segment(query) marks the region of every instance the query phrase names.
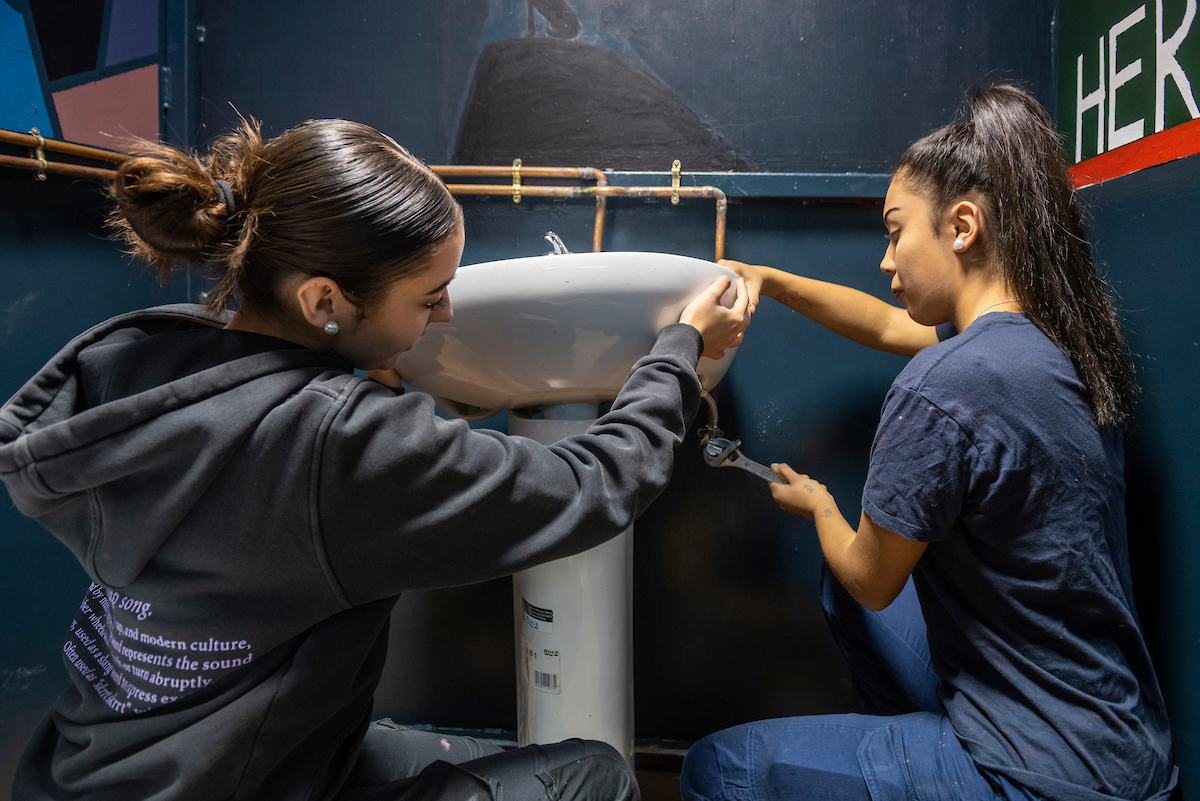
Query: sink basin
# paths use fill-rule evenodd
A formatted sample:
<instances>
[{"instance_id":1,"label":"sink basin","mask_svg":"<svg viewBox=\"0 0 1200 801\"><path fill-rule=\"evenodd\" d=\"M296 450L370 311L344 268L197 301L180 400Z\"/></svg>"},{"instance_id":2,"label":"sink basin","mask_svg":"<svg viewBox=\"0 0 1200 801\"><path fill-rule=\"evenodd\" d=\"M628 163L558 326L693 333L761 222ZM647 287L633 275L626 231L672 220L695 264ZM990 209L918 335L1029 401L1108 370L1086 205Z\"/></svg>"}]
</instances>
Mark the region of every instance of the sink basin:
<instances>
[{"instance_id":1,"label":"sink basin","mask_svg":"<svg viewBox=\"0 0 1200 801\"><path fill-rule=\"evenodd\" d=\"M736 280L735 273L712 262L671 254L637 252L556 254L461 266L449 290L455 314L451 322L434 324L398 362L398 369L410 386L434 396L446 410L463 417L486 417L498 410L577 403L597 403L615 399L632 365L651 350L658 330L677 319L688 302L721 274ZM711 390L726 372L736 349L729 349L721 360L702 358L697 369L704 387ZM731 306L734 295L732 287L722 300Z\"/></svg>"}]
</instances>

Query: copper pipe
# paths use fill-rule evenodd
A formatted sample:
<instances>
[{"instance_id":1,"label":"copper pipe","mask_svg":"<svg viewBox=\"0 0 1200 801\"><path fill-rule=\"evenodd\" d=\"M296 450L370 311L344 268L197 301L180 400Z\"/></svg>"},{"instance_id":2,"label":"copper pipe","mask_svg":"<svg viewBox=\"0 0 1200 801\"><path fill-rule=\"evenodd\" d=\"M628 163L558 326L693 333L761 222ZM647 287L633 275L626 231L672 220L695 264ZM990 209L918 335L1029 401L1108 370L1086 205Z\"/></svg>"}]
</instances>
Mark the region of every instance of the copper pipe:
<instances>
[{"instance_id":1,"label":"copper pipe","mask_svg":"<svg viewBox=\"0 0 1200 801\"><path fill-rule=\"evenodd\" d=\"M48 139L44 139L44 150L116 164L121 163L133 157L128 154ZM23 146L33 149L43 146L36 136L0 129L0 142Z\"/></svg>"},{"instance_id":2,"label":"copper pipe","mask_svg":"<svg viewBox=\"0 0 1200 801\"><path fill-rule=\"evenodd\" d=\"M97 179L103 181L114 179L116 172L112 170L53 161L44 162L36 159L0 155L0 165L39 172L45 172Z\"/></svg>"},{"instance_id":3,"label":"copper pipe","mask_svg":"<svg viewBox=\"0 0 1200 801\"><path fill-rule=\"evenodd\" d=\"M571 178L596 181L595 187L574 187L521 185L522 195L567 198L594 196L596 200L593 241L593 252L601 252L602 248L607 197L668 197L676 191L680 197L716 197L717 213L715 259L723 258L725 239L727 199L723 191L715 187L681 187L677 190L667 187L610 187L602 171L592 167L523 167L521 171L526 178ZM48 151L115 164L120 164L134 156L127 154L37 137L31 135L0 129L0 142L36 149L40 147ZM114 170L57 162L43 162L37 159L0 155L0 166L85 177L109 181L117 175ZM433 172L444 177L507 177L513 173L510 166L468 165L430 165ZM479 184L448 184L448 190L457 195L510 195L512 186Z\"/></svg>"},{"instance_id":4,"label":"copper pipe","mask_svg":"<svg viewBox=\"0 0 1200 801\"><path fill-rule=\"evenodd\" d=\"M521 176L535 178L553 178L566 177L584 180L595 180L598 184L606 185L607 181L600 169L589 167L534 167L521 165ZM430 169L441 177L464 177L468 176L489 177L509 177L512 172L511 166L451 165L430 165Z\"/></svg>"},{"instance_id":5,"label":"copper pipe","mask_svg":"<svg viewBox=\"0 0 1200 801\"><path fill-rule=\"evenodd\" d=\"M572 178L595 181L598 187L608 187L607 178L600 169L591 167L530 167L521 165L521 175L526 178ZM458 165L431 165L430 168L441 177L510 177L513 168L506 166ZM601 252L604 232L607 197L598 194L596 202L596 210L593 235L593 252ZM471 191L469 184L456 184L451 190L453 194L495 194L491 192L478 193ZM521 190L522 194L541 194L526 192L527 185L522 184Z\"/></svg>"},{"instance_id":6,"label":"copper pipe","mask_svg":"<svg viewBox=\"0 0 1200 801\"><path fill-rule=\"evenodd\" d=\"M680 187L677 191L670 187L631 187L615 186L575 187L522 185L522 195L546 197L571 198L594 196L602 199L609 196L624 197L670 197L675 190L680 197L698 197L715 198L717 208L715 255L714 260L721 260L724 256L728 200L725 193L717 187ZM448 188L452 194L501 195L511 195L513 187L506 185L469 184L448 184Z\"/></svg>"}]
</instances>

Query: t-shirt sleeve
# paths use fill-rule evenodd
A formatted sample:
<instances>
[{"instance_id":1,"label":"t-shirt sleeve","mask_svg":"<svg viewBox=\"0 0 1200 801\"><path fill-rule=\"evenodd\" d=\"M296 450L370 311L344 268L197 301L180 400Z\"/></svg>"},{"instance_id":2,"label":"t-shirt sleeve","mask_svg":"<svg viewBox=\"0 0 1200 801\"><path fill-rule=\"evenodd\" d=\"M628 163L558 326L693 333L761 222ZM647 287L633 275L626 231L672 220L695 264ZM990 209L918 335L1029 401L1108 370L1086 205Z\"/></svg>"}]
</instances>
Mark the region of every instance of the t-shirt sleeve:
<instances>
[{"instance_id":1,"label":"t-shirt sleeve","mask_svg":"<svg viewBox=\"0 0 1200 801\"><path fill-rule=\"evenodd\" d=\"M963 508L977 454L973 444L955 420L919 393L909 389L893 386L887 397L871 451L868 474L862 497L862 507L875 524L914 541L931 542L944 539Z\"/></svg>"}]
</instances>

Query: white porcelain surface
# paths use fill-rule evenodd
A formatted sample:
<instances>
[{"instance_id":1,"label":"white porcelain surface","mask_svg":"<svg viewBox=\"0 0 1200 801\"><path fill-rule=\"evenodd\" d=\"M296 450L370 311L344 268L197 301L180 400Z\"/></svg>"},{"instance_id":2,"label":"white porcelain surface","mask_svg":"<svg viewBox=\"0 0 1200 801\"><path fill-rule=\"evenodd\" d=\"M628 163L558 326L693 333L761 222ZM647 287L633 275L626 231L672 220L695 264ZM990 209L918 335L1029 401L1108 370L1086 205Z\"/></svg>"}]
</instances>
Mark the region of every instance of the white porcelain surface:
<instances>
[{"instance_id":1,"label":"white porcelain surface","mask_svg":"<svg viewBox=\"0 0 1200 801\"><path fill-rule=\"evenodd\" d=\"M437 397L448 410L463 416L480 416L487 410L613 400L634 363L650 351L659 328L676 321L687 303L721 274L736 280L735 273L712 262L671 254L633 252L558 254L461 266L449 289L454 312L453 321L434 324L398 362L398 370L412 387ZM737 349L730 349L720 361L702 358L697 370L706 389L712 389L724 374ZM723 301L732 304L732 288Z\"/></svg>"}]
</instances>

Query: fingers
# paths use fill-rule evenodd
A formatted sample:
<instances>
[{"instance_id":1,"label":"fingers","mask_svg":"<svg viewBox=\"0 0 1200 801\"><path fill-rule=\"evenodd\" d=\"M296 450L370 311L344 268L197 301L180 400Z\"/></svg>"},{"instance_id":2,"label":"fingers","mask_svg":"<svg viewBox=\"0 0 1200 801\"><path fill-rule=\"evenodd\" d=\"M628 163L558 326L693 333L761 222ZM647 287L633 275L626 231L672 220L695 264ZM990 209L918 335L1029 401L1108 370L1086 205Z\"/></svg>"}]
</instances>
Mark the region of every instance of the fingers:
<instances>
[{"instance_id":1,"label":"fingers","mask_svg":"<svg viewBox=\"0 0 1200 801\"><path fill-rule=\"evenodd\" d=\"M770 467L787 480L789 484L794 483L796 479L807 478L807 476L803 476L794 471L790 466L785 463L773 463Z\"/></svg>"},{"instance_id":2,"label":"fingers","mask_svg":"<svg viewBox=\"0 0 1200 801\"><path fill-rule=\"evenodd\" d=\"M736 273L745 280L748 296L748 306L749 312L752 316L760 303L760 291L762 283L762 274L757 266L730 259L721 259L716 263Z\"/></svg>"},{"instance_id":3,"label":"fingers","mask_svg":"<svg viewBox=\"0 0 1200 801\"><path fill-rule=\"evenodd\" d=\"M731 309L738 317L744 318L748 324L748 317L749 295L745 279L740 276L735 284L736 290L736 294L734 303Z\"/></svg>"},{"instance_id":4,"label":"fingers","mask_svg":"<svg viewBox=\"0 0 1200 801\"><path fill-rule=\"evenodd\" d=\"M728 276L720 275L712 282L702 294L712 296L718 303L720 297L724 294L733 282Z\"/></svg>"}]
</instances>

